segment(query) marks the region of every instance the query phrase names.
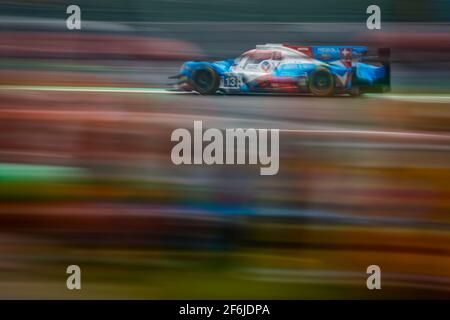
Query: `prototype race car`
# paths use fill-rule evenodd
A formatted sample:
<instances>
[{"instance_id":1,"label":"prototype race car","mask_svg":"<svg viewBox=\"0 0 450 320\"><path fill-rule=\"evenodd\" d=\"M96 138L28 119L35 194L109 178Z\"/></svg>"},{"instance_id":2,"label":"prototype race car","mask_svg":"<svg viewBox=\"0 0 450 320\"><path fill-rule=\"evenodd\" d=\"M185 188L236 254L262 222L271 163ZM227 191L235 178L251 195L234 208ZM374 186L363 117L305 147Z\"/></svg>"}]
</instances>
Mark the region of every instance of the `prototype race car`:
<instances>
[{"instance_id":1,"label":"prototype race car","mask_svg":"<svg viewBox=\"0 0 450 320\"><path fill-rule=\"evenodd\" d=\"M331 96L335 94L347 93L353 95L357 95L367 92L385 92L390 91L390 76L389 49L378 49L378 56L372 57L368 56L368 48L364 46L301 46L280 44L257 45L255 49L246 52L237 58L212 62L200 62L192 61L184 63L179 74L170 78L178 80L176 84L179 89L198 92L205 95L220 92L230 94L265 93L301 93L312 94L316 96Z\"/></svg>"}]
</instances>

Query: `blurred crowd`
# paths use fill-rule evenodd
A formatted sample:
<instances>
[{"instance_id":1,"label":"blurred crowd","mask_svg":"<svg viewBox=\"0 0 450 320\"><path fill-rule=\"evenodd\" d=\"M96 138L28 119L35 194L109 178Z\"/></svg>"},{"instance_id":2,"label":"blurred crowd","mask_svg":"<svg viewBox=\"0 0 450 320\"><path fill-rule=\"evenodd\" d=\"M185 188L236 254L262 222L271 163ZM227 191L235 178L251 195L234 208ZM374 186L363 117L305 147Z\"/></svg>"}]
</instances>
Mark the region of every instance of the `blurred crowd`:
<instances>
[{"instance_id":1,"label":"blurred crowd","mask_svg":"<svg viewBox=\"0 0 450 320\"><path fill-rule=\"evenodd\" d=\"M183 16L190 21L218 20L261 21L299 20L312 10L320 23L328 17L348 21L358 20L356 9L339 15L331 9L339 4L325 0L330 9L323 13L317 4L290 1L274 10L272 18L265 15L274 5L268 1L235 2L99 1L79 1L85 18L98 21L107 16L110 24L88 24L88 34L63 32L64 19L54 18L64 1L3 1L2 15L8 15L0 39L0 298L287 298L413 298L450 296L450 120L448 88L448 33L429 25L407 30L397 24L384 36L364 37L368 44L393 46L393 94L360 98L342 97L323 99L308 97L208 97L170 92L167 76L176 74L183 59L208 59L219 55L215 43L229 55L254 46L255 39L271 42L270 36L248 27L233 35L195 32L203 25L146 25L153 17L175 21ZM202 120L206 128L280 128L280 169L278 175L263 177L255 166L175 166L170 159L172 131L177 128L191 128L194 120ZM416 1L386 5L390 20L439 21L447 20L444 1ZM82 290L76 293L65 289L67 265L78 264L82 271ZM376 264L382 271L382 293L375 293L366 289L367 266ZM314 41L314 31L307 26L280 26L273 31L288 39L301 35ZM329 43L335 39L325 25L318 25L317 43ZM36 11L39 15L36 30L22 20ZM352 42L362 41L364 33L346 28ZM348 1L348 8L364 8L358 1ZM414 36L429 40L423 46L413 40ZM121 20L143 21L141 25L116 22Z\"/></svg>"}]
</instances>

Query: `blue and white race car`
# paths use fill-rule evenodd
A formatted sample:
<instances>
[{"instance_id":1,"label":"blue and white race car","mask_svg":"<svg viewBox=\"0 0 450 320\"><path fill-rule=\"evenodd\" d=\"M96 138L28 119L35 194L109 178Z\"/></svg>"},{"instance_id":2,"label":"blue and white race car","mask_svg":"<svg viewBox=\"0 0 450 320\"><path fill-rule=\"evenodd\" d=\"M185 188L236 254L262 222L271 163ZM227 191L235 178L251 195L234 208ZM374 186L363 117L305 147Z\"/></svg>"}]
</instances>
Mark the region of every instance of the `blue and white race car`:
<instances>
[{"instance_id":1,"label":"blue and white race car","mask_svg":"<svg viewBox=\"0 0 450 320\"><path fill-rule=\"evenodd\" d=\"M179 74L171 78L179 79L176 84L179 89L193 91L203 94L214 94L218 92L230 94L265 93L299 93L312 94L316 96L328 96L345 93L356 95L367 92L386 92L390 90L390 76L389 49L379 49L377 57L368 57L368 47L362 46L301 46L280 44L257 45L255 49L246 52L237 58L212 62L202 62L192 61L184 63Z\"/></svg>"}]
</instances>

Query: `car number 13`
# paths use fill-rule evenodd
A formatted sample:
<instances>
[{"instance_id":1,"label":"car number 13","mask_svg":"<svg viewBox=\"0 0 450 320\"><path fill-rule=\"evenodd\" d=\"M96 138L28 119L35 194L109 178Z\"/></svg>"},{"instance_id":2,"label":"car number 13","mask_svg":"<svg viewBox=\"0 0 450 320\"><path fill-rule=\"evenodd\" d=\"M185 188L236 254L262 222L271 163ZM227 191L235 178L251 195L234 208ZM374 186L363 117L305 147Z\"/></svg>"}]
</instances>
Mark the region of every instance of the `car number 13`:
<instances>
[{"instance_id":1,"label":"car number 13","mask_svg":"<svg viewBox=\"0 0 450 320\"><path fill-rule=\"evenodd\" d=\"M222 87L227 88L238 88L241 86L242 82L241 78L237 76L224 76L222 79Z\"/></svg>"}]
</instances>

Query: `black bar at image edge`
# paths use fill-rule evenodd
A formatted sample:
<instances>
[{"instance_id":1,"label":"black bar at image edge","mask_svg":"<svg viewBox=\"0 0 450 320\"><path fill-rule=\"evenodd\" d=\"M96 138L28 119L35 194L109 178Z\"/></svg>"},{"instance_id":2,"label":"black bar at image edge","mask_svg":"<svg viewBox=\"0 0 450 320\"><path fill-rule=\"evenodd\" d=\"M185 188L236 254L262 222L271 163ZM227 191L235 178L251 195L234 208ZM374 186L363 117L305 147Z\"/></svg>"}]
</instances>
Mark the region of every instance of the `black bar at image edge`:
<instances>
[{"instance_id":1,"label":"black bar at image edge","mask_svg":"<svg viewBox=\"0 0 450 320\"><path fill-rule=\"evenodd\" d=\"M353 316L359 319L382 317L388 314L402 317L423 315L429 317L435 314L446 313L450 305L448 300L439 300L435 301L429 300L418 301L414 300L324 300L320 301L316 300L213 300L94 300L59 300L55 301L47 300L40 301L36 300L8 300L0 302L2 313L10 312L16 316L29 313L34 316L41 315L51 319L53 314L56 319L76 318L83 319L97 316L102 319L113 316L113 318L126 318L165 319L288 319L292 318L299 319L306 315L334 317L339 316Z\"/></svg>"}]
</instances>

